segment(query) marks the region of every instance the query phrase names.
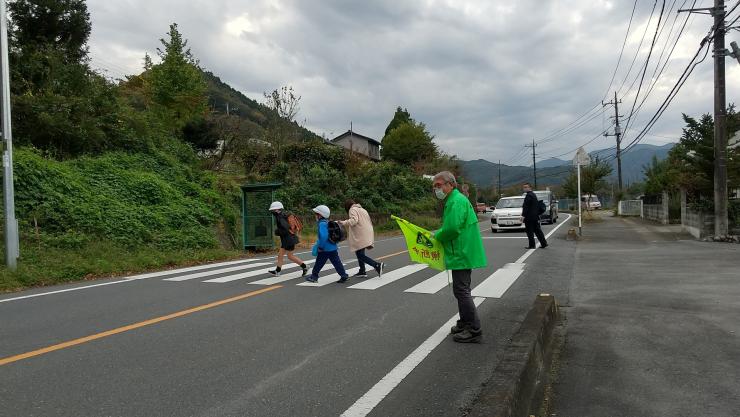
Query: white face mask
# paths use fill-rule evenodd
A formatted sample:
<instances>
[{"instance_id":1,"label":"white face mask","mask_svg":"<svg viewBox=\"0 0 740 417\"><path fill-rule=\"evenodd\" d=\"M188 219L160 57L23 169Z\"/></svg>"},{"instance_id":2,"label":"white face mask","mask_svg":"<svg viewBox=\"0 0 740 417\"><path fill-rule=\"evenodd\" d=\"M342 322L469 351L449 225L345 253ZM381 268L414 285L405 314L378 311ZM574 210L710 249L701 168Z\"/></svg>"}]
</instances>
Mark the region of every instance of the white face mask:
<instances>
[{"instance_id":1,"label":"white face mask","mask_svg":"<svg viewBox=\"0 0 740 417\"><path fill-rule=\"evenodd\" d=\"M436 196L439 200L443 200L446 198L446 194L444 192L441 188L436 188L435 187L434 192Z\"/></svg>"}]
</instances>

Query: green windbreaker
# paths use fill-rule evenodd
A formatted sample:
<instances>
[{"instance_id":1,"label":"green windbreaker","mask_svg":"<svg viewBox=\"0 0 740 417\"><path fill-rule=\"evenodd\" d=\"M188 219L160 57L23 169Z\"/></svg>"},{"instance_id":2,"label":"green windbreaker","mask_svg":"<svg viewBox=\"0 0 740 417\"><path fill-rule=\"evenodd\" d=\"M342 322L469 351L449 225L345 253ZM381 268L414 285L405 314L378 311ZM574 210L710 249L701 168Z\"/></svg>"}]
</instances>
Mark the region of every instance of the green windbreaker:
<instances>
[{"instance_id":1,"label":"green windbreaker","mask_svg":"<svg viewBox=\"0 0 740 417\"><path fill-rule=\"evenodd\" d=\"M448 270L456 270L482 268L487 266L487 259L481 237L477 216L467 198L455 188L447 197L444 209L442 226L435 234L435 238L441 242L444 248L445 263Z\"/></svg>"}]
</instances>

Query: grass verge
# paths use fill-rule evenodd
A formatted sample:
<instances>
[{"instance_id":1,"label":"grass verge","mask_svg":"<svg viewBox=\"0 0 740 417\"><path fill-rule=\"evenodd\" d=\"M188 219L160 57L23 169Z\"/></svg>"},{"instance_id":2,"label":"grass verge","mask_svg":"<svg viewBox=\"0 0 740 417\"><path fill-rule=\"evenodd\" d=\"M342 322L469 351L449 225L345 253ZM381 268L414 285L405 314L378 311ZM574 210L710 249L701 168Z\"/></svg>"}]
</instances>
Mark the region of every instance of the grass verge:
<instances>
[{"instance_id":1,"label":"grass verge","mask_svg":"<svg viewBox=\"0 0 740 417\"><path fill-rule=\"evenodd\" d=\"M219 249L173 249L167 250L146 246L135 248L127 248L108 241L95 241L74 249L47 247L21 242L21 257L18 261L18 267L15 273L5 268L0 270L0 293L16 291L33 287L41 287L76 281L90 280L103 277L121 276L157 270L193 265L210 262L241 258L247 256L243 251Z\"/></svg>"}]
</instances>

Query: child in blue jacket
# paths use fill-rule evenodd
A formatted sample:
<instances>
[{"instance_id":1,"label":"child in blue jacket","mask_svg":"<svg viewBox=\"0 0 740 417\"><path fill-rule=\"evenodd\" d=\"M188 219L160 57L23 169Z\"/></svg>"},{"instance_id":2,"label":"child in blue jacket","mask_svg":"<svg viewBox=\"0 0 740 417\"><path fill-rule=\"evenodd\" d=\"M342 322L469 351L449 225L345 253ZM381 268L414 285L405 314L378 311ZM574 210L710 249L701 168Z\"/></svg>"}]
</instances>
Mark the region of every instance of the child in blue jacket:
<instances>
[{"instance_id":1,"label":"child in blue jacket","mask_svg":"<svg viewBox=\"0 0 740 417\"><path fill-rule=\"evenodd\" d=\"M324 205L320 205L313 209L318 223L318 240L314 246L314 252L316 259L311 275L305 281L314 283L318 282L319 274L328 259L331 262L340 277L339 283L347 282L348 277L338 253L338 249L337 245L329 240L329 233L328 220L330 216L330 209Z\"/></svg>"}]
</instances>

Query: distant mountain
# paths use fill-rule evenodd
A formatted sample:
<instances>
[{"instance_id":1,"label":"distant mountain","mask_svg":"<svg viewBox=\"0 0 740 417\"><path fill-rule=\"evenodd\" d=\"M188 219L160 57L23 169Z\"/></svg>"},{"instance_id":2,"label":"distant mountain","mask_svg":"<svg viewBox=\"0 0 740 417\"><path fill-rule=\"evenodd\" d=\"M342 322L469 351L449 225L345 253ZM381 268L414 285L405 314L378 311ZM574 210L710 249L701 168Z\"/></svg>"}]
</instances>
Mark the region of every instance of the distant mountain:
<instances>
[{"instance_id":1,"label":"distant mountain","mask_svg":"<svg viewBox=\"0 0 740 417\"><path fill-rule=\"evenodd\" d=\"M563 166L570 164L568 163L570 162L555 158L549 158L549 159L542 161L538 161L537 164L537 168L547 168Z\"/></svg>"},{"instance_id":2,"label":"distant mountain","mask_svg":"<svg viewBox=\"0 0 740 417\"><path fill-rule=\"evenodd\" d=\"M480 159L473 161L460 161L463 174L465 179L474 183L481 187L488 187L497 184L499 165L485 160ZM520 166L509 166L501 163L501 182L503 187L515 185L527 181L533 181L533 171L532 167ZM559 185L566 179L569 174L569 166L563 166L540 168L539 163L537 168L538 184L549 185Z\"/></svg>"},{"instance_id":3,"label":"distant mountain","mask_svg":"<svg viewBox=\"0 0 740 417\"><path fill-rule=\"evenodd\" d=\"M663 160L667 158L669 152L676 145L673 143L660 146L641 144L637 145L628 152L623 154L622 159L623 182L626 184L644 180L644 167L651 164L654 155L659 160ZM613 173L610 179L617 180L617 160L610 161L613 168Z\"/></svg>"},{"instance_id":4,"label":"distant mountain","mask_svg":"<svg viewBox=\"0 0 740 417\"><path fill-rule=\"evenodd\" d=\"M638 144L628 152L623 153L622 160L623 182L627 184L644 180L644 167L650 164L654 155L660 160L664 160L675 144L671 144L660 146L645 144ZM489 187L497 184L499 166L495 163L480 159L473 161L460 161L464 177L482 187ZM553 158L537 162L537 169L538 185L561 185L569 175L571 162ZM510 166L501 164L501 181L504 188L527 181L533 181L533 171L531 166ZM614 172L608 179L615 182L617 178L617 160L613 158L615 149L604 149L589 153L592 158L609 159Z\"/></svg>"}]
</instances>

